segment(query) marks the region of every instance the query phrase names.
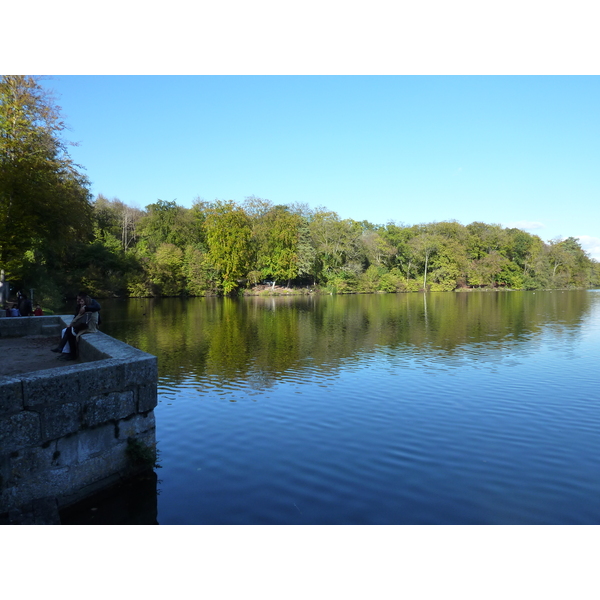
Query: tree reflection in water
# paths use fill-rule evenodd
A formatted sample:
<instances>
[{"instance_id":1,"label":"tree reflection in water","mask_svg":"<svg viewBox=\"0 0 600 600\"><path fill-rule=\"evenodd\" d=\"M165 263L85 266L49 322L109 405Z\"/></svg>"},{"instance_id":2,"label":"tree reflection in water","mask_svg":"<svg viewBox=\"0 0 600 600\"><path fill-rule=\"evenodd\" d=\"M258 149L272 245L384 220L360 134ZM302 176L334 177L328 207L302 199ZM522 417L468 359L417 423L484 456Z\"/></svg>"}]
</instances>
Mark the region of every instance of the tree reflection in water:
<instances>
[{"instance_id":1,"label":"tree reflection in water","mask_svg":"<svg viewBox=\"0 0 600 600\"><path fill-rule=\"evenodd\" d=\"M475 345L486 345L489 360L494 354L499 361L507 348L517 352L524 342L531 343L545 326L552 326L559 335L559 329L571 330L578 325L590 310L590 295L587 291L551 292L490 292L327 296L258 297L238 298L144 299L104 301L105 332L159 357L159 376L167 376L174 384L191 373L212 378L217 382L248 381L255 389L264 389L287 372L299 373L309 364L325 370L335 370L340 364L369 351L391 349L412 358L434 354L451 364L461 360Z\"/></svg>"}]
</instances>

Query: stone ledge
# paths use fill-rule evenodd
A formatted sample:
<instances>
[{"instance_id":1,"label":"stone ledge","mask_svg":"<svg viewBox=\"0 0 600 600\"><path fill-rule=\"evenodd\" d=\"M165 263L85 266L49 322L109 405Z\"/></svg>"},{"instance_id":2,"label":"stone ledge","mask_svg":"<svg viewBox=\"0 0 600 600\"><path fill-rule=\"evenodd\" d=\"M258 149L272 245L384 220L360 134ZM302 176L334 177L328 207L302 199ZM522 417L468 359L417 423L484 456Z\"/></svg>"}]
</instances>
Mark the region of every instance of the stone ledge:
<instances>
[{"instance_id":1,"label":"stone ledge","mask_svg":"<svg viewBox=\"0 0 600 600\"><path fill-rule=\"evenodd\" d=\"M0 415L8 415L24 408L37 408L45 405L77 401L81 397L95 396L116 391L132 390L139 385L156 385L158 373L156 357L132 347L101 332L81 335L79 341L79 349L82 360L86 362L14 375L7 377L0 377ZM31 325L35 320L51 319L59 329L66 326L65 321L70 322L71 316L54 316L50 317L14 317L0 319L0 335L6 336L7 332L16 338L19 331L23 335L24 330L30 331L35 325ZM152 394L145 391L143 395L144 411L156 407L156 402L152 398Z\"/></svg>"},{"instance_id":2,"label":"stone ledge","mask_svg":"<svg viewBox=\"0 0 600 600\"><path fill-rule=\"evenodd\" d=\"M64 322L66 318L69 323L73 316L66 317L58 315L51 316L11 317L0 317L0 338L9 337L19 337L37 335L59 335L62 328L66 326Z\"/></svg>"},{"instance_id":3,"label":"stone ledge","mask_svg":"<svg viewBox=\"0 0 600 600\"><path fill-rule=\"evenodd\" d=\"M55 368L46 368L0 377L0 522L19 523L56 522L47 507L65 506L119 480L124 480L149 466L135 463L135 459L127 450L127 441L131 438L152 450L156 443L154 409L157 403L157 358L100 332L79 336L80 361ZM0 338L38 336L53 330L57 335L73 318L69 315L48 317L17 317L0 319Z\"/></svg>"},{"instance_id":4,"label":"stone ledge","mask_svg":"<svg viewBox=\"0 0 600 600\"><path fill-rule=\"evenodd\" d=\"M19 411L24 408L22 386L22 382L20 379L11 377L2 378L2 382L0 385L0 418L3 414L7 414Z\"/></svg>"}]
</instances>

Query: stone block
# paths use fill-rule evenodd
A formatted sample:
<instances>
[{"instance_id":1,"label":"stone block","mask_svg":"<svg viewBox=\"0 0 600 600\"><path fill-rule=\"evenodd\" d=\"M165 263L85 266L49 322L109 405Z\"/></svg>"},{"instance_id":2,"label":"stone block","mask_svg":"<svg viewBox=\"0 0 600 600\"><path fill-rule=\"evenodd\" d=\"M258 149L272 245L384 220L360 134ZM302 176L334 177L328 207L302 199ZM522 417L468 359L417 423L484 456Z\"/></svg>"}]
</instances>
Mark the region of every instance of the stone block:
<instances>
[{"instance_id":1,"label":"stone block","mask_svg":"<svg viewBox=\"0 0 600 600\"><path fill-rule=\"evenodd\" d=\"M30 317L22 317L20 318L13 318L16 323L18 324L20 333L18 334L21 336L33 336L40 335L41 331L41 323L36 318Z\"/></svg>"},{"instance_id":2,"label":"stone block","mask_svg":"<svg viewBox=\"0 0 600 600\"><path fill-rule=\"evenodd\" d=\"M102 338L95 338L93 341L98 351L100 351L111 357L119 360L120 361L137 359L145 355L145 353L115 339L106 337Z\"/></svg>"},{"instance_id":3,"label":"stone block","mask_svg":"<svg viewBox=\"0 0 600 600\"><path fill-rule=\"evenodd\" d=\"M78 463L80 464L90 459L100 455L106 452L111 452L113 447L119 445L119 441L115 437L115 425L111 423L96 428L83 430L77 435L78 445Z\"/></svg>"},{"instance_id":4,"label":"stone block","mask_svg":"<svg viewBox=\"0 0 600 600\"><path fill-rule=\"evenodd\" d=\"M153 427L147 430L148 431L141 432L137 435L136 440L142 444L150 447L156 449L157 442L156 439L156 431ZM151 419L154 420L153 414Z\"/></svg>"},{"instance_id":5,"label":"stone block","mask_svg":"<svg viewBox=\"0 0 600 600\"><path fill-rule=\"evenodd\" d=\"M80 336L79 341L79 353L82 359L86 361L97 361L112 358L108 354L102 351L95 342L97 334L95 333L91 333Z\"/></svg>"},{"instance_id":6,"label":"stone block","mask_svg":"<svg viewBox=\"0 0 600 600\"><path fill-rule=\"evenodd\" d=\"M36 492L31 497L31 499L60 494L62 489L67 488L71 485L70 479L70 467L57 467L45 471L32 478L32 487L36 487Z\"/></svg>"},{"instance_id":7,"label":"stone block","mask_svg":"<svg viewBox=\"0 0 600 600\"><path fill-rule=\"evenodd\" d=\"M148 358L132 360L121 363L118 367L121 379L122 386L125 388L132 386L143 385L156 382L158 377L157 358L147 354Z\"/></svg>"},{"instance_id":8,"label":"stone block","mask_svg":"<svg viewBox=\"0 0 600 600\"><path fill-rule=\"evenodd\" d=\"M56 450L57 456L55 464L59 467L68 466L79 463L79 447L78 434L66 436L56 439Z\"/></svg>"},{"instance_id":9,"label":"stone block","mask_svg":"<svg viewBox=\"0 0 600 600\"><path fill-rule=\"evenodd\" d=\"M77 402L73 402L47 406L42 411L42 434L44 440L51 440L78 431L82 424L81 405Z\"/></svg>"},{"instance_id":10,"label":"stone block","mask_svg":"<svg viewBox=\"0 0 600 600\"><path fill-rule=\"evenodd\" d=\"M72 493L79 488L84 486L89 485L115 474L127 470L129 466L129 461L126 452L127 443L121 442L106 449L100 454L89 458L71 467L70 480L72 484L70 491L64 494Z\"/></svg>"},{"instance_id":11,"label":"stone block","mask_svg":"<svg viewBox=\"0 0 600 600\"><path fill-rule=\"evenodd\" d=\"M38 472L53 468L56 464L55 460L56 446L56 442L48 444L45 448L42 446L28 447L12 453L9 458L9 475L7 480L9 484L15 484L34 475Z\"/></svg>"},{"instance_id":12,"label":"stone block","mask_svg":"<svg viewBox=\"0 0 600 600\"><path fill-rule=\"evenodd\" d=\"M0 509L4 507L4 510L20 507L29 502L42 498L52 496L60 496L63 489L70 489L72 486L70 479L69 467L62 467L39 472L32 477L20 482L18 485L7 487L0 494Z\"/></svg>"},{"instance_id":13,"label":"stone block","mask_svg":"<svg viewBox=\"0 0 600 600\"><path fill-rule=\"evenodd\" d=\"M80 369L78 373L80 385L80 392L82 396L86 398L110 392L122 390L120 375L118 368L120 361L113 359L107 359L100 361L80 365Z\"/></svg>"},{"instance_id":14,"label":"stone block","mask_svg":"<svg viewBox=\"0 0 600 600\"><path fill-rule=\"evenodd\" d=\"M28 411L24 411L14 415L6 417L0 419L0 451L2 454L11 452L22 448L40 443L41 436L40 414Z\"/></svg>"},{"instance_id":15,"label":"stone block","mask_svg":"<svg viewBox=\"0 0 600 600\"><path fill-rule=\"evenodd\" d=\"M158 402L157 397L157 386L155 382L151 384L141 385L138 388L138 406L137 408L138 412L146 412L152 410L156 407Z\"/></svg>"},{"instance_id":16,"label":"stone block","mask_svg":"<svg viewBox=\"0 0 600 600\"><path fill-rule=\"evenodd\" d=\"M81 340L94 346L96 352L108 357L116 359L120 361L125 361L153 357L151 355L113 338L101 332L82 336Z\"/></svg>"},{"instance_id":17,"label":"stone block","mask_svg":"<svg viewBox=\"0 0 600 600\"><path fill-rule=\"evenodd\" d=\"M3 337L20 337L26 335L25 318L13 317L0 320L0 335Z\"/></svg>"},{"instance_id":18,"label":"stone block","mask_svg":"<svg viewBox=\"0 0 600 600\"><path fill-rule=\"evenodd\" d=\"M41 323L40 330L41 335L50 336L60 336L62 330L62 326L57 323L45 324Z\"/></svg>"},{"instance_id":19,"label":"stone block","mask_svg":"<svg viewBox=\"0 0 600 600\"><path fill-rule=\"evenodd\" d=\"M21 410L23 407L23 397L22 384L20 379L7 377L2 379L0 385L0 415L2 415Z\"/></svg>"},{"instance_id":20,"label":"stone block","mask_svg":"<svg viewBox=\"0 0 600 600\"><path fill-rule=\"evenodd\" d=\"M83 422L88 426L94 426L112 420L117 420L122 419L136 412L136 405L133 391L125 391L121 392L114 392L97 396L93 396L83 404Z\"/></svg>"},{"instance_id":21,"label":"stone block","mask_svg":"<svg viewBox=\"0 0 600 600\"><path fill-rule=\"evenodd\" d=\"M53 404L72 401L76 400L79 396L80 391L79 378L77 371L78 364L56 370L49 370L38 372L29 373L22 376L24 403L25 407L34 407L49 404Z\"/></svg>"},{"instance_id":22,"label":"stone block","mask_svg":"<svg viewBox=\"0 0 600 600\"><path fill-rule=\"evenodd\" d=\"M8 512L12 509L23 504L19 502L19 499L17 495L19 490L13 486L2 488L0 486L0 513ZM7 523L8 524L12 523L10 517ZM1 522L2 525L5 522Z\"/></svg>"},{"instance_id":23,"label":"stone block","mask_svg":"<svg viewBox=\"0 0 600 600\"><path fill-rule=\"evenodd\" d=\"M155 433L155 429L156 425L155 421L154 412L144 414L138 414L131 418L118 423L118 436L120 440L126 440L130 437L138 438L141 434L148 432Z\"/></svg>"}]
</instances>

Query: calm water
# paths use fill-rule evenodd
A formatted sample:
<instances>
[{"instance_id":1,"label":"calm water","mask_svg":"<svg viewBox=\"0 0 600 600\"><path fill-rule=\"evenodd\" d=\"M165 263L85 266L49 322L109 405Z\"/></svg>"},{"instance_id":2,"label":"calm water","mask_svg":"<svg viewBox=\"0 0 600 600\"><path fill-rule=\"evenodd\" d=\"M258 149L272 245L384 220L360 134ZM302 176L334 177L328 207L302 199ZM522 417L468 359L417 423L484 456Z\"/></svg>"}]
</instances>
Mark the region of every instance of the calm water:
<instances>
[{"instance_id":1,"label":"calm water","mask_svg":"<svg viewBox=\"0 0 600 600\"><path fill-rule=\"evenodd\" d=\"M475 524L600 523L600 417L598 360L600 356L600 291L494 293L447 293L276 298L103 301L103 331L159 357L159 403L155 412L162 469L158 470L158 522L162 524Z\"/></svg>"}]
</instances>

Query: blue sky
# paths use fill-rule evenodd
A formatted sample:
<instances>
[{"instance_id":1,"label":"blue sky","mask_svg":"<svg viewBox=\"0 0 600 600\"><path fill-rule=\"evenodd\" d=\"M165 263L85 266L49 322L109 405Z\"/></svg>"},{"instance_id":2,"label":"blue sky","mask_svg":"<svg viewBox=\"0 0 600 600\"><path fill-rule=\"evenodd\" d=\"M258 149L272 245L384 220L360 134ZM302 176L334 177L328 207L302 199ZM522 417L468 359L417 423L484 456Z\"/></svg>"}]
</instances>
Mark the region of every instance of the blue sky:
<instances>
[{"instance_id":1,"label":"blue sky","mask_svg":"<svg viewBox=\"0 0 600 600\"><path fill-rule=\"evenodd\" d=\"M476 221L521 227L547 240L557 237L577 236L590 254L600 260L600 113L600 78L591 76L59 76L43 79L43 86L53 90L70 129L66 137L81 144L70 153L86 169L93 191L141 208L161 198L189 207L195 198L243 201L250 194L281 204L304 202L313 207L323 205L343 217L383 224L391 220L408 224L454 219L465 224Z\"/></svg>"}]
</instances>

